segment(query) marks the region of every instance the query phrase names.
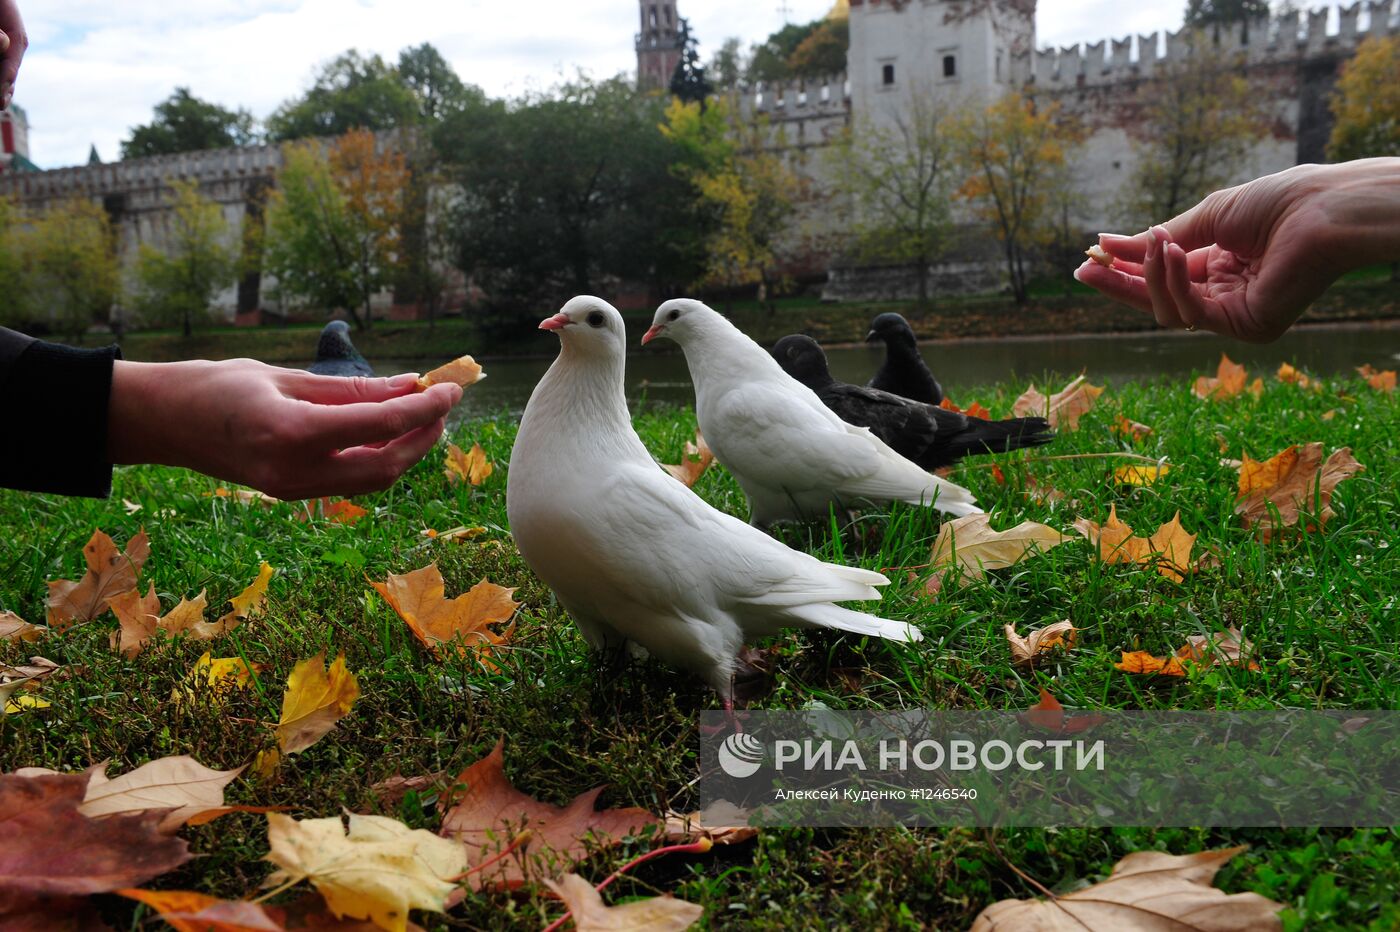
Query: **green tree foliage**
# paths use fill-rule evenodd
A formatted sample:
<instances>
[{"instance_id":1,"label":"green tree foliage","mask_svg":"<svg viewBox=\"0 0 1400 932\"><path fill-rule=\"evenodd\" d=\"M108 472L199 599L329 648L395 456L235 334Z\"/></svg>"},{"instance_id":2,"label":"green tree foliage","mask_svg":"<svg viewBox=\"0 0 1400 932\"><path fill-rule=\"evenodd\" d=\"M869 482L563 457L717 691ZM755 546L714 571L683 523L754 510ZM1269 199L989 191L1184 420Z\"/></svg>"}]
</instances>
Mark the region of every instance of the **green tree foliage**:
<instances>
[{"instance_id":1,"label":"green tree foliage","mask_svg":"<svg viewBox=\"0 0 1400 932\"><path fill-rule=\"evenodd\" d=\"M84 198L57 203L41 214L16 220L10 227L12 248L19 264L18 287L7 290L7 320L41 332L56 332L73 340L95 322L106 322L120 295L120 274L113 231L107 213L98 205Z\"/></svg>"},{"instance_id":2,"label":"green tree foliage","mask_svg":"<svg viewBox=\"0 0 1400 932\"><path fill-rule=\"evenodd\" d=\"M264 267L276 277L281 295L331 311L344 308L361 330L370 327L371 297L394 281L401 260L399 226L407 174L402 154L377 151L374 133L359 129L343 135L326 151L315 141L290 144L284 148L284 162L268 207Z\"/></svg>"},{"instance_id":3,"label":"green tree foliage","mask_svg":"<svg viewBox=\"0 0 1400 932\"><path fill-rule=\"evenodd\" d=\"M1144 83L1138 92L1138 115L1129 125L1137 163L1123 190L1124 213L1131 223L1143 225L1167 219L1248 171L1250 154L1258 138L1268 131L1269 120L1260 95L1244 75L1237 56L1218 47L1199 31L1190 42L1191 55L1159 68L1152 81Z\"/></svg>"},{"instance_id":4,"label":"green tree foliage","mask_svg":"<svg viewBox=\"0 0 1400 932\"><path fill-rule=\"evenodd\" d=\"M736 87L745 73L746 65L743 54L741 40L736 37L726 39L712 57L707 67L707 73L720 89L729 89Z\"/></svg>"},{"instance_id":5,"label":"green tree foliage","mask_svg":"<svg viewBox=\"0 0 1400 932\"><path fill-rule=\"evenodd\" d=\"M1267 17L1270 12L1268 0L1188 0L1184 16L1184 23L1187 27L1200 28L1208 26L1222 26Z\"/></svg>"},{"instance_id":6,"label":"green tree foliage","mask_svg":"<svg viewBox=\"0 0 1400 932\"><path fill-rule=\"evenodd\" d=\"M285 102L267 119L268 133L272 140L281 141L318 136L340 136L355 129L382 130L414 124L420 112L420 104L413 90L405 82L396 69L387 65L379 55L363 56L357 51L351 49L322 66L311 87L301 97Z\"/></svg>"},{"instance_id":7,"label":"green tree foliage","mask_svg":"<svg viewBox=\"0 0 1400 932\"><path fill-rule=\"evenodd\" d=\"M918 301L927 302L930 265L945 251L952 226L949 201L957 185L959 167L953 129L958 115L947 102L933 95L915 95L910 111L889 128L865 126L857 133L847 135L831 153L840 190L851 199L852 216L849 225L861 261L913 265L918 269Z\"/></svg>"},{"instance_id":8,"label":"green tree foliage","mask_svg":"<svg viewBox=\"0 0 1400 932\"><path fill-rule=\"evenodd\" d=\"M676 174L690 183L699 199L698 209L704 220L704 276L700 283L730 288L757 283L761 300L768 298L778 281L780 241L802 192L801 182L776 155L763 151L760 136L765 127L736 120L723 103L716 102L707 108L673 99L667 110L663 133L677 146Z\"/></svg>"},{"instance_id":9,"label":"green tree foliage","mask_svg":"<svg viewBox=\"0 0 1400 932\"><path fill-rule=\"evenodd\" d=\"M789 24L769 36L764 42L753 47L747 73L748 80L752 82L763 81L785 81L793 75L788 60L800 45L821 25L822 21L818 20L805 24Z\"/></svg>"},{"instance_id":10,"label":"green tree foliage","mask_svg":"<svg viewBox=\"0 0 1400 932\"><path fill-rule=\"evenodd\" d=\"M254 119L245 108L232 111L193 96L188 88L178 87L166 101L156 105L152 121L148 124L132 128L130 139L121 143L121 158L125 159L207 149L248 145L256 139Z\"/></svg>"},{"instance_id":11,"label":"green tree foliage","mask_svg":"<svg viewBox=\"0 0 1400 932\"><path fill-rule=\"evenodd\" d=\"M425 43L400 51L397 68L398 79L414 94L417 105L417 116L421 123L435 123L470 106L482 104L486 97L479 88L464 83L455 71L433 45Z\"/></svg>"},{"instance_id":12,"label":"green tree foliage","mask_svg":"<svg viewBox=\"0 0 1400 932\"><path fill-rule=\"evenodd\" d=\"M690 281L699 260L686 226L689 190L669 171L674 152L657 129L664 104L657 96L640 93L627 81L617 78L597 83L581 80L510 103L496 101L446 120L436 135L437 149L448 162L447 171L459 191L451 222L454 262L483 291L496 323L513 326L570 293L607 293L609 280L649 281L660 288Z\"/></svg>"},{"instance_id":13,"label":"green tree foliage","mask_svg":"<svg viewBox=\"0 0 1400 932\"><path fill-rule=\"evenodd\" d=\"M219 204L199 194L197 182L176 180L172 184L174 201L161 250L146 243L141 244L135 271L137 286L134 304L144 320L180 324L184 336L190 336L195 325L207 317L209 306L215 294L234 281L237 263L236 252L230 245L228 227Z\"/></svg>"},{"instance_id":14,"label":"green tree foliage","mask_svg":"<svg viewBox=\"0 0 1400 932\"><path fill-rule=\"evenodd\" d=\"M1364 41L1353 58L1344 65L1331 102L1334 124L1328 146L1328 157L1337 162L1362 158L1400 155L1400 36L1392 35L1387 37L1371 36Z\"/></svg>"},{"instance_id":15,"label":"green tree foliage","mask_svg":"<svg viewBox=\"0 0 1400 932\"><path fill-rule=\"evenodd\" d=\"M846 70L846 51L849 45L849 8L845 0L839 0L826 16L805 24L788 24L752 48L746 76L749 81L781 81L801 77L818 77Z\"/></svg>"},{"instance_id":16,"label":"green tree foliage","mask_svg":"<svg viewBox=\"0 0 1400 932\"><path fill-rule=\"evenodd\" d=\"M679 30L682 48L682 54L670 79L669 92L683 101L700 103L703 107L705 101L713 92L713 87L706 76L705 69L700 63L699 55L696 47L697 41L690 31L689 21L681 16L679 23Z\"/></svg>"}]
</instances>

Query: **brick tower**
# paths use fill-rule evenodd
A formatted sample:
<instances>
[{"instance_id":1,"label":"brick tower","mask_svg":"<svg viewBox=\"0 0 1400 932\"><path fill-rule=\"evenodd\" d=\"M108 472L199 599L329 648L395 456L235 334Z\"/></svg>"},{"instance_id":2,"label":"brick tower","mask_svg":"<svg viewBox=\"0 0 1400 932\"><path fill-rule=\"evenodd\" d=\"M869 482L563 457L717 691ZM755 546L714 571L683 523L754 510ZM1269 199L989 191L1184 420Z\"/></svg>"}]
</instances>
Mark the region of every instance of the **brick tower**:
<instances>
[{"instance_id":1,"label":"brick tower","mask_svg":"<svg viewBox=\"0 0 1400 932\"><path fill-rule=\"evenodd\" d=\"M640 30L636 37L638 85L643 89L663 89L669 86L669 82L683 51L679 29L680 25L675 0L640 0Z\"/></svg>"}]
</instances>

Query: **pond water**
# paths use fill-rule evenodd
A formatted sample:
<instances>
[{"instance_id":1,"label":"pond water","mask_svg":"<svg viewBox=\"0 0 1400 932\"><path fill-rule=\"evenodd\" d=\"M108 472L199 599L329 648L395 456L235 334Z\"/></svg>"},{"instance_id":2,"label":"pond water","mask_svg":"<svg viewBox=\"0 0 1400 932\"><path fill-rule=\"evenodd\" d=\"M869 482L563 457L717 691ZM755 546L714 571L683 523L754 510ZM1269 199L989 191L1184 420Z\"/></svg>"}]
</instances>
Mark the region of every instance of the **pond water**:
<instances>
[{"instance_id":1,"label":"pond water","mask_svg":"<svg viewBox=\"0 0 1400 932\"><path fill-rule=\"evenodd\" d=\"M1193 372L1213 372L1222 351L1248 367L1252 375L1272 373L1285 361L1320 375L1347 372L1366 362L1377 368L1395 368L1400 358L1400 325L1367 325L1294 329L1272 345L1254 346L1207 334L1161 333L1126 336L1080 336L929 342L921 347L929 366L955 400L978 386L1003 381L1042 380L1047 372L1069 377L1085 370L1096 384L1111 384L1162 377L1184 377ZM552 362L552 357L484 360L488 377L468 391L454 413L454 421L504 412L520 413L536 383ZM627 395L634 406L640 400L693 405L693 391L684 358L667 340L658 349L643 349L627 359ZM881 347L856 346L827 349L833 375L845 381L863 383L873 374L883 356ZM421 370L429 364L422 360L374 359L377 375Z\"/></svg>"}]
</instances>

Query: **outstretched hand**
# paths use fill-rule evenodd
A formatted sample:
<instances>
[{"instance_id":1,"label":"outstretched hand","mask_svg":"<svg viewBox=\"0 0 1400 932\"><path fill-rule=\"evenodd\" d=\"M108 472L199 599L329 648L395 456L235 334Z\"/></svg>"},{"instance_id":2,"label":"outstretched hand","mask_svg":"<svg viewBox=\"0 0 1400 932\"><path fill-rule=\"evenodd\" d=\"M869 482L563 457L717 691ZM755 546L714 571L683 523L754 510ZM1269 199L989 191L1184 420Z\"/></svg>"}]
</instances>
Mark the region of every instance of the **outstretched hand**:
<instances>
[{"instance_id":1,"label":"outstretched hand","mask_svg":"<svg viewBox=\"0 0 1400 932\"><path fill-rule=\"evenodd\" d=\"M358 494L386 488L430 450L444 429L446 414L461 396L460 386L442 383L418 393L414 374L381 379L320 376L243 359L219 362L197 361L162 364L116 362L109 407L108 452L112 463L156 463L187 467L286 499Z\"/></svg>"},{"instance_id":2,"label":"outstretched hand","mask_svg":"<svg viewBox=\"0 0 1400 932\"><path fill-rule=\"evenodd\" d=\"M0 0L0 109L8 108L14 89L20 64L28 45L27 34L17 5L16 0Z\"/></svg>"}]
</instances>

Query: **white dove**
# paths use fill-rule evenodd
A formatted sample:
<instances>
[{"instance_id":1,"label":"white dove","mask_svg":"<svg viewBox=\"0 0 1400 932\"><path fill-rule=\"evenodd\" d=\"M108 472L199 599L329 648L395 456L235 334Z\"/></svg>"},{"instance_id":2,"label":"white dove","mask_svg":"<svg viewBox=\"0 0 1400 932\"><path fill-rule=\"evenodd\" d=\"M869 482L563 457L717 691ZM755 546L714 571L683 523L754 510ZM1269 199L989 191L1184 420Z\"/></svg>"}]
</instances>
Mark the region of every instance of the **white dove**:
<instances>
[{"instance_id":1,"label":"white dove","mask_svg":"<svg viewBox=\"0 0 1400 932\"><path fill-rule=\"evenodd\" d=\"M592 648L619 649L630 640L669 664L697 672L720 694L726 710L732 712L732 680L738 654L746 640L770 635L785 627L829 628L911 642L922 638L917 628L834 605L834 601L877 600L888 579L876 572L826 563L792 549L710 505L659 467L634 431L624 397L625 332L622 317L609 303L595 297L580 295L538 326L558 333L562 352L533 391L524 413L509 464L507 502L510 531L524 559L557 596Z\"/></svg>"},{"instance_id":2,"label":"white dove","mask_svg":"<svg viewBox=\"0 0 1400 932\"><path fill-rule=\"evenodd\" d=\"M859 498L882 503L895 500L935 507L956 517L981 512L969 490L932 475L886 445L865 428L848 424L828 408L812 390L785 373L771 355L722 316L699 301L675 298L660 305L642 344L664 335L682 345L696 391L698 425L716 458L730 470L749 499L752 524L763 528L779 520L825 517L830 502L843 505Z\"/></svg>"}]
</instances>

